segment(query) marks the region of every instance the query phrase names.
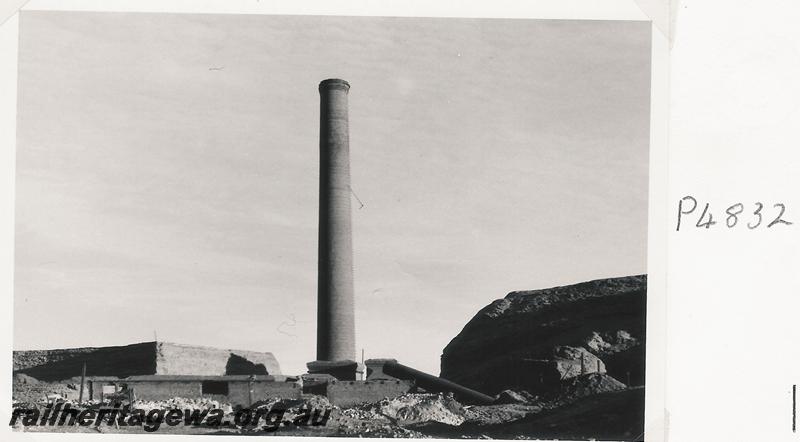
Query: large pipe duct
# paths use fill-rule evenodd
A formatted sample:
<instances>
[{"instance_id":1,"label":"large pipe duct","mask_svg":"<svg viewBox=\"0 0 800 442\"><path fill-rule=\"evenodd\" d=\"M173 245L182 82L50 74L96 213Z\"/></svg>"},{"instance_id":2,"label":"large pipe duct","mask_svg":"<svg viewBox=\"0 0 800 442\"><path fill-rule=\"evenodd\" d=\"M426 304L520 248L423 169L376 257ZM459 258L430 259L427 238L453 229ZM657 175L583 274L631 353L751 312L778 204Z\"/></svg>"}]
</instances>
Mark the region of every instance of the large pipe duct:
<instances>
[{"instance_id":1,"label":"large pipe duct","mask_svg":"<svg viewBox=\"0 0 800 442\"><path fill-rule=\"evenodd\" d=\"M443 378L434 376L399 363L394 359L371 359L366 361L367 371L367 380L374 380L389 379L393 378L405 380L413 380L416 386L420 387L429 392L453 393L454 397L461 402L465 404L479 404L483 405L492 404L495 398Z\"/></svg>"},{"instance_id":2,"label":"large pipe duct","mask_svg":"<svg viewBox=\"0 0 800 442\"><path fill-rule=\"evenodd\" d=\"M318 267L317 357L317 361L355 361L354 293L351 215L348 102L349 83L340 79L326 79L319 84L320 102L320 146L319 218Z\"/></svg>"}]
</instances>

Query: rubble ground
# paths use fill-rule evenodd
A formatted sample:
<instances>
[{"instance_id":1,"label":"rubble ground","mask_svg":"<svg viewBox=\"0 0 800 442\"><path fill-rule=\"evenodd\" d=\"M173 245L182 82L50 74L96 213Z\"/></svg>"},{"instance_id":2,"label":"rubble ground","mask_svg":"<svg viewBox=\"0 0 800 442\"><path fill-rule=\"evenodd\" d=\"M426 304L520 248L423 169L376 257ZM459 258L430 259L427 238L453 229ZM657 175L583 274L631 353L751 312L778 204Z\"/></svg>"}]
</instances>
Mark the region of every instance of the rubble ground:
<instances>
[{"instance_id":1,"label":"rubble ground","mask_svg":"<svg viewBox=\"0 0 800 442\"><path fill-rule=\"evenodd\" d=\"M421 438L437 437L460 438L485 438L502 434L504 438L530 438L529 428L540 428L534 424L538 415L552 419L558 411L589 400L597 401L609 394L626 391L627 387L607 374L592 373L574 377L563 382L559 391L550 395L536 396L523 391L506 390L500 393L494 405L462 405L451 394L411 393L344 409L330 404L326 396L304 395L299 399L276 399L256 402L250 408L286 409L277 432L266 432L261 425L212 427L196 426L161 426L158 432L174 434L201 434L315 436L380 437ZM45 406L50 395L65 393L62 400L71 403L73 408L96 408L102 406L96 400L77 404L77 393L71 385L41 382L31 377L14 377L15 407ZM132 407L148 411L154 409L223 410L227 421L233 422L233 415L237 408L223 402L206 398L176 398L160 401L135 400ZM97 427L16 427L19 431L143 433L142 427L120 428L104 423ZM325 426L295 425L293 420L304 411L302 410L331 410ZM506 432L512 428L517 428L520 434Z\"/></svg>"}]
</instances>

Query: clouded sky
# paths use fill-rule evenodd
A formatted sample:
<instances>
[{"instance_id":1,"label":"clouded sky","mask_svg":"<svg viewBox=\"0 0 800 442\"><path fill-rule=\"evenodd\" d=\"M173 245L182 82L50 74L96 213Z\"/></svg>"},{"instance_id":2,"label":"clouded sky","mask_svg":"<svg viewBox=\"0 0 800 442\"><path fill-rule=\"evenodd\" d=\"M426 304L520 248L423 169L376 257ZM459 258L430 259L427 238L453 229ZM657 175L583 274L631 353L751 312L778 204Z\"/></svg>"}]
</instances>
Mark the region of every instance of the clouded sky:
<instances>
[{"instance_id":1,"label":"clouded sky","mask_svg":"<svg viewBox=\"0 0 800 442\"><path fill-rule=\"evenodd\" d=\"M307 17L106 13L24 12L21 17L17 174L14 345L16 349L117 345L157 339L181 343L274 352L285 373L300 373L315 355L319 80L336 76L351 82L350 107L352 187L363 204L353 201L357 345L369 357L391 357L437 375L441 350L480 308L514 290L533 289L646 272L646 244L650 29L646 22Z\"/></svg>"}]
</instances>

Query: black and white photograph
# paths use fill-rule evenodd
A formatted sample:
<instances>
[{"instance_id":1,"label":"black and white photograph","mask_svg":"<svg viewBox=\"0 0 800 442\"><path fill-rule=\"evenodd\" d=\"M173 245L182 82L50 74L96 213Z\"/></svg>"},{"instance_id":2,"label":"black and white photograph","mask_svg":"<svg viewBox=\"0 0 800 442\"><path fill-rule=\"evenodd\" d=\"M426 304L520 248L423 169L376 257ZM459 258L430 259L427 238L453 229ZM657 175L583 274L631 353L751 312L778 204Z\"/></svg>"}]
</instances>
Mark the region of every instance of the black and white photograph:
<instances>
[{"instance_id":1,"label":"black and white photograph","mask_svg":"<svg viewBox=\"0 0 800 442\"><path fill-rule=\"evenodd\" d=\"M648 227L650 184L653 27L651 21L598 19L183 13L28 10L19 14L14 193L12 383L10 426L15 433L152 434L473 439L643 440L645 432L646 355L648 350Z\"/></svg>"}]
</instances>

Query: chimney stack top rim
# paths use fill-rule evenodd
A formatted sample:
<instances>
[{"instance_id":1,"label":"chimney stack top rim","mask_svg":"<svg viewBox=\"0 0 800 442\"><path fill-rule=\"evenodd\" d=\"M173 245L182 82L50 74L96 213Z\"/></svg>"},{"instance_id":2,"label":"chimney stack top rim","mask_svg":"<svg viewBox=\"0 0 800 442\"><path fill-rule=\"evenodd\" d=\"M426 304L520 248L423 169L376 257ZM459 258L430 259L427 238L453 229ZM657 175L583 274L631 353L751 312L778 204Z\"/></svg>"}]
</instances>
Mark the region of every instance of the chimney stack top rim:
<instances>
[{"instance_id":1,"label":"chimney stack top rim","mask_svg":"<svg viewBox=\"0 0 800 442\"><path fill-rule=\"evenodd\" d=\"M319 90L322 91L323 89L340 88L348 91L351 85L346 81L342 79L333 78L323 80L319 84Z\"/></svg>"}]
</instances>

